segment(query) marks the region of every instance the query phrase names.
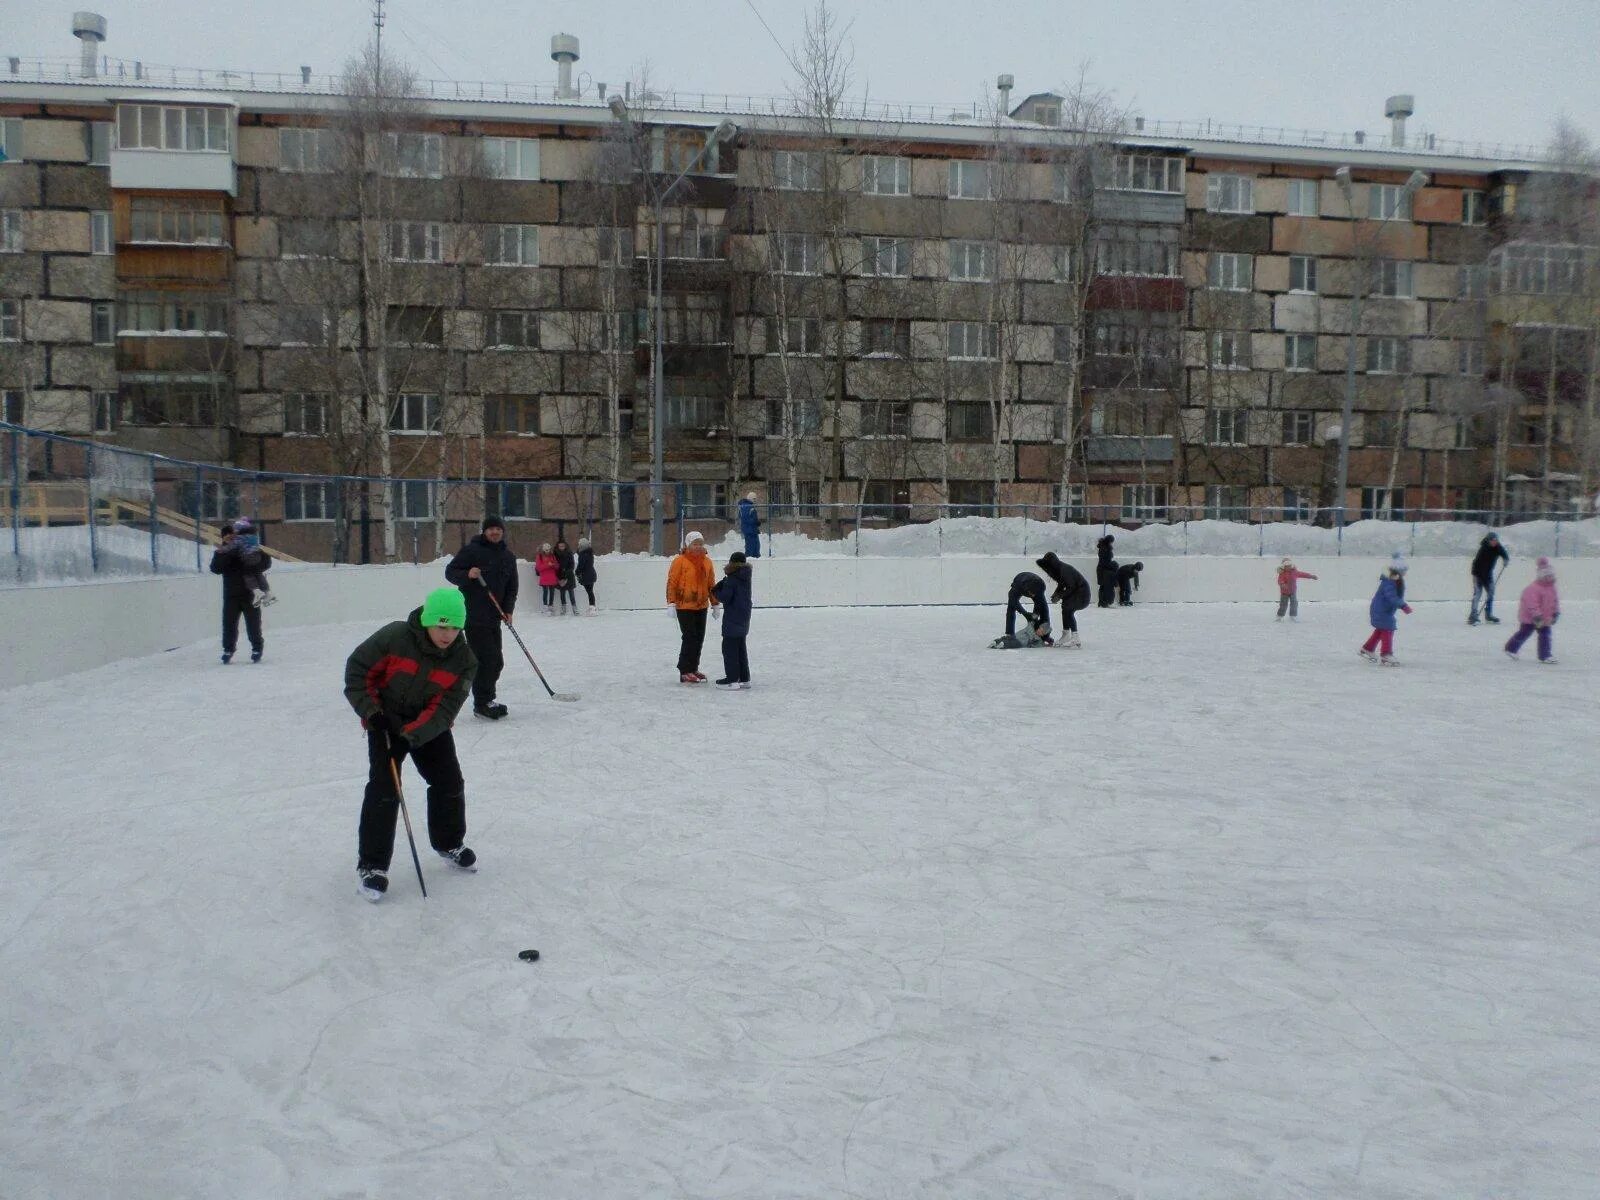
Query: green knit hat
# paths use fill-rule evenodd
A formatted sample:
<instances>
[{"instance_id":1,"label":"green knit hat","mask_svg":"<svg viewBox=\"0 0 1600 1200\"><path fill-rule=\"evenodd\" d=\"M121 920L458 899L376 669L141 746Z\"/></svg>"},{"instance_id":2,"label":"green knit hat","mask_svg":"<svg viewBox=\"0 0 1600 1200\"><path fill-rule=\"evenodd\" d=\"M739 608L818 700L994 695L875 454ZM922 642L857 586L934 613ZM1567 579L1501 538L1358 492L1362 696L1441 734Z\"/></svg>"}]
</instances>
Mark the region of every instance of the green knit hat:
<instances>
[{"instance_id":1,"label":"green knit hat","mask_svg":"<svg viewBox=\"0 0 1600 1200\"><path fill-rule=\"evenodd\" d=\"M421 624L426 628L441 626L459 629L464 627L466 620L466 605L464 597L459 588L452 586L436 588L425 598L421 611Z\"/></svg>"}]
</instances>

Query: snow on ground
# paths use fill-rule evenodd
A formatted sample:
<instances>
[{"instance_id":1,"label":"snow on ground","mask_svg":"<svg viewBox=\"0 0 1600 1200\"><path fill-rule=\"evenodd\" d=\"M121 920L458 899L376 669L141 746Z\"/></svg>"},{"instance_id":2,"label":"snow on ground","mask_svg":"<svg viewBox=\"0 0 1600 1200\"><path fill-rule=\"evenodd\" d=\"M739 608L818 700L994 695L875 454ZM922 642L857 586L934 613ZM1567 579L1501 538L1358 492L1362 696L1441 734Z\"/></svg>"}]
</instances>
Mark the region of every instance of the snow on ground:
<instances>
[{"instance_id":1,"label":"snow on ground","mask_svg":"<svg viewBox=\"0 0 1600 1200\"><path fill-rule=\"evenodd\" d=\"M339 693L342 658L369 626L326 627L273 636L263 665L221 667L206 644L8 693L0 789L0 1155L6 1197L726 1197L1283 1198L1592 1197L1600 1144L1600 843L1593 820L1600 605L1573 604L1557 630L1558 667L1505 661L1500 628L1466 628L1460 605L1426 605L1401 623L1398 671L1359 662L1366 606L1306 603L1299 625L1272 623L1270 605L1152 606L1085 614L1085 651L988 651L999 609L758 611L751 653L757 688L735 695L671 683L676 635L667 612L524 623L552 685L582 692L580 705L552 704L508 641L509 722L459 726L479 875L452 874L423 846L431 898L421 900L401 834L385 903L358 899L353 868L363 744ZM407 768L412 817L422 834L424 789Z\"/></svg>"}]
</instances>

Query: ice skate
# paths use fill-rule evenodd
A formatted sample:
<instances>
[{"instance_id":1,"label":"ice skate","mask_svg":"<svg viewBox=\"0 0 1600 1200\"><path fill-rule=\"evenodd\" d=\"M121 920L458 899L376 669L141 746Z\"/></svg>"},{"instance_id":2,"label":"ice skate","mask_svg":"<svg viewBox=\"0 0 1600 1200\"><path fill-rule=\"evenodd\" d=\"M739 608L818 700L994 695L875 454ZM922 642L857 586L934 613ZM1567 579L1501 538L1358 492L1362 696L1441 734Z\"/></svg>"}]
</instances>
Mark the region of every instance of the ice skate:
<instances>
[{"instance_id":1,"label":"ice skate","mask_svg":"<svg viewBox=\"0 0 1600 1200\"><path fill-rule=\"evenodd\" d=\"M220 659L221 663L225 665L229 664L233 657L233 652L229 651L221 654Z\"/></svg>"},{"instance_id":2,"label":"ice skate","mask_svg":"<svg viewBox=\"0 0 1600 1200\"><path fill-rule=\"evenodd\" d=\"M1504 652L1507 658L1513 661L1520 661L1518 653L1507 648Z\"/></svg>"},{"instance_id":3,"label":"ice skate","mask_svg":"<svg viewBox=\"0 0 1600 1200\"><path fill-rule=\"evenodd\" d=\"M1384 654L1380 660L1380 665L1387 667L1396 667L1400 665L1399 661L1391 654Z\"/></svg>"},{"instance_id":4,"label":"ice skate","mask_svg":"<svg viewBox=\"0 0 1600 1200\"><path fill-rule=\"evenodd\" d=\"M506 706L496 701L492 701L486 704L473 706L473 712L475 716L492 721L503 719L509 714Z\"/></svg>"},{"instance_id":5,"label":"ice skate","mask_svg":"<svg viewBox=\"0 0 1600 1200\"><path fill-rule=\"evenodd\" d=\"M727 678L724 678L714 681L714 685L719 689L728 690L736 689L739 685L737 681Z\"/></svg>"},{"instance_id":6,"label":"ice skate","mask_svg":"<svg viewBox=\"0 0 1600 1200\"><path fill-rule=\"evenodd\" d=\"M1557 665L1557 659L1553 656L1549 657L1538 660L1541 665Z\"/></svg>"},{"instance_id":7,"label":"ice skate","mask_svg":"<svg viewBox=\"0 0 1600 1200\"><path fill-rule=\"evenodd\" d=\"M682 672L680 675L680 684L691 685L700 682L699 677L693 673L689 672Z\"/></svg>"},{"instance_id":8,"label":"ice skate","mask_svg":"<svg viewBox=\"0 0 1600 1200\"><path fill-rule=\"evenodd\" d=\"M263 650L253 650L250 657L251 663L259 663L263 656Z\"/></svg>"},{"instance_id":9,"label":"ice skate","mask_svg":"<svg viewBox=\"0 0 1600 1200\"><path fill-rule=\"evenodd\" d=\"M382 869L361 867L358 869L359 885L359 893L367 900L375 903L382 900L387 890L388 883L386 874Z\"/></svg>"},{"instance_id":10,"label":"ice skate","mask_svg":"<svg viewBox=\"0 0 1600 1200\"><path fill-rule=\"evenodd\" d=\"M474 852L464 845L445 851L438 851L439 856L445 859L461 871L476 873L477 869L477 857Z\"/></svg>"},{"instance_id":11,"label":"ice skate","mask_svg":"<svg viewBox=\"0 0 1600 1200\"><path fill-rule=\"evenodd\" d=\"M1358 649L1358 655L1365 660L1371 662L1377 661L1378 657L1373 651L1364 648Z\"/></svg>"}]
</instances>

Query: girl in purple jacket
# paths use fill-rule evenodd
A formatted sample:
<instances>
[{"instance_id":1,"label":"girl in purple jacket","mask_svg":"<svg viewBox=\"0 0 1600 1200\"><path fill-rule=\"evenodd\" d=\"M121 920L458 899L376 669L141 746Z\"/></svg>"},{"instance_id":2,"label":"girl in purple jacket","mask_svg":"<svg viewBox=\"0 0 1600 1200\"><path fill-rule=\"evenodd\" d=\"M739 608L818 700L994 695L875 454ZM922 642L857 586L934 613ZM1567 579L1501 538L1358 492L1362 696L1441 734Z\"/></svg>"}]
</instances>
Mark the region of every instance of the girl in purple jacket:
<instances>
[{"instance_id":1,"label":"girl in purple jacket","mask_svg":"<svg viewBox=\"0 0 1600 1200\"><path fill-rule=\"evenodd\" d=\"M1556 662L1552 652L1553 625L1559 616L1559 603L1554 570L1547 557L1537 559L1536 578L1521 593L1518 615L1520 628L1505 645L1505 653L1514 660L1522 646L1536 630L1538 635L1538 661L1551 666Z\"/></svg>"},{"instance_id":2,"label":"girl in purple jacket","mask_svg":"<svg viewBox=\"0 0 1600 1200\"><path fill-rule=\"evenodd\" d=\"M1396 611L1409 614L1413 611L1404 601L1404 575L1407 568L1404 559L1396 554L1386 575L1381 577L1378 588L1371 602L1369 613L1373 632L1358 652L1365 660L1377 660L1387 666L1398 665L1393 653L1393 638L1397 625ZM1374 650L1380 650L1382 655L1374 654Z\"/></svg>"}]
</instances>

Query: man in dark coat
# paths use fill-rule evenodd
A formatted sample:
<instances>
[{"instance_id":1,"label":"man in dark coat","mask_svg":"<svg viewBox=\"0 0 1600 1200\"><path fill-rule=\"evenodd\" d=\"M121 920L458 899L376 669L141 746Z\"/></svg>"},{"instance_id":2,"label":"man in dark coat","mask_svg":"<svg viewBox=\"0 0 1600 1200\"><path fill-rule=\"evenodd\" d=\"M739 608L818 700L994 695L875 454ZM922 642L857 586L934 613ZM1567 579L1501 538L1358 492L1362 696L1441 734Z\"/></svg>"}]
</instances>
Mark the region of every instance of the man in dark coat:
<instances>
[{"instance_id":1,"label":"man in dark coat","mask_svg":"<svg viewBox=\"0 0 1600 1200\"><path fill-rule=\"evenodd\" d=\"M1049 618L1045 582L1040 576L1032 572L1023 571L1015 576L1008 593L1005 627L1005 633L1008 638L1014 638L1016 629L1016 618L1020 615L1026 618L1028 626L1044 641L1052 641L1048 636Z\"/></svg>"},{"instance_id":2,"label":"man in dark coat","mask_svg":"<svg viewBox=\"0 0 1600 1200\"><path fill-rule=\"evenodd\" d=\"M1107 534L1097 541L1098 561L1096 571L1096 580L1098 588L1098 607L1106 608L1113 607L1118 566L1113 557L1114 535Z\"/></svg>"},{"instance_id":3,"label":"man in dark coat","mask_svg":"<svg viewBox=\"0 0 1600 1200\"><path fill-rule=\"evenodd\" d=\"M752 570L744 553L734 552L724 568L724 578L715 584L712 591L721 606L722 646L724 677L715 681L716 686L729 690L749 690L751 685L748 655L746 643L753 606Z\"/></svg>"},{"instance_id":4,"label":"man in dark coat","mask_svg":"<svg viewBox=\"0 0 1600 1200\"><path fill-rule=\"evenodd\" d=\"M497 683L503 668L501 619L509 625L518 594L517 560L504 541L506 527L498 516L489 516L483 523L482 532L470 540L448 564L444 577L462 590L466 605L466 640L479 664L473 686L473 712L478 716L495 721L508 715L506 706L496 701Z\"/></svg>"},{"instance_id":5,"label":"man in dark coat","mask_svg":"<svg viewBox=\"0 0 1600 1200\"><path fill-rule=\"evenodd\" d=\"M1139 588L1139 573L1143 570L1143 561L1121 566L1117 569L1116 582L1118 590L1118 602L1120 606L1131 606L1133 602L1131 597L1133 591Z\"/></svg>"},{"instance_id":6,"label":"man in dark coat","mask_svg":"<svg viewBox=\"0 0 1600 1200\"><path fill-rule=\"evenodd\" d=\"M1509 562L1509 555L1500 542L1496 533L1491 530L1482 540L1471 564L1471 573L1473 581L1473 592L1468 625L1476 625L1479 621L1479 600L1483 599L1483 619L1489 623L1499 623L1499 619L1492 614L1496 580L1496 569L1499 562Z\"/></svg>"},{"instance_id":7,"label":"man in dark coat","mask_svg":"<svg viewBox=\"0 0 1600 1200\"><path fill-rule=\"evenodd\" d=\"M476 871L477 857L465 844L464 781L450 729L469 692L478 664L460 632L468 617L463 593L452 587L435 589L407 619L385 625L351 652L345 667L344 694L367 734L369 767L358 832L358 873L362 896L376 903L386 893L399 801L395 783L398 768L409 754L427 785L427 827L431 846L459 870Z\"/></svg>"},{"instance_id":8,"label":"man in dark coat","mask_svg":"<svg viewBox=\"0 0 1600 1200\"><path fill-rule=\"evenodd\" d=\"M1052 550L1036 561L1038 566L1055 582L1056 586L1050 598L1061 603L1063 636L1060 645L1070 648L1081 647L1075 613L1089 607L1092 599L1092 591L1087 579L1071 565L1063 563Z\"/></svg>"},{"instance_id":9,"label":"man in dark coat","mask_svg":"<svg viewBox=\"0 0 1600 1200\"><path fill-rule=\"evenodd\" d=\"M222 663L229 664L237 648L239 617L244 616L247 636L252 649L251 663L260 662L264 652L261 608L256 605L247 579L271 569L271 558L257 545L248 547L232 528L227 528L208 566L212 573L221 576L223 581Z\"/></svg>"}]
</instances>

